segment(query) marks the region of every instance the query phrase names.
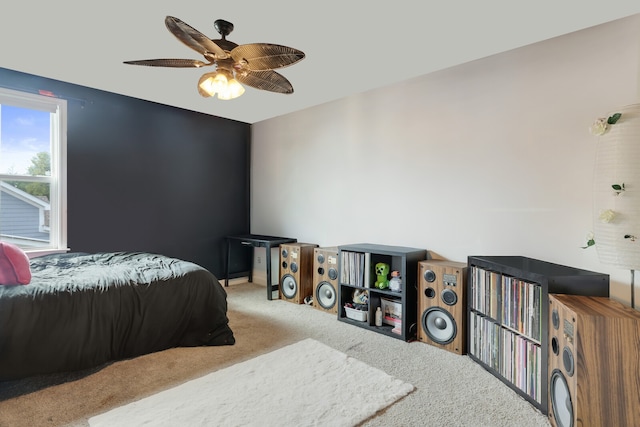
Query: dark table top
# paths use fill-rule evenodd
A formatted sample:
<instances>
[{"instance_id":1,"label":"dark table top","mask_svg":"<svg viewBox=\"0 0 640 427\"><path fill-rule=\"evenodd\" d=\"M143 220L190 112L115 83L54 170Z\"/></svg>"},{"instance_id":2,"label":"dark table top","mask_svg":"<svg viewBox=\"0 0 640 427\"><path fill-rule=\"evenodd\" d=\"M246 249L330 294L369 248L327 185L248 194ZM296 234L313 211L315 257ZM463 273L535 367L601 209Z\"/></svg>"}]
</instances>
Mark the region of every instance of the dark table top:
<instances>
[{"instance_id":1,"label":"dark table top","mask_svg":"<svg viewBox=\"0 0 640 427\"><path fill-rule=\"evenodd\" d=\"M245 241L249 242L264 243L276 244L283 243L295 242L297 239L291 238L265 235L251 234L244 234L246 235L241 235L227 236L227 239L231 239Z\"/></svg>"}]
</instances>

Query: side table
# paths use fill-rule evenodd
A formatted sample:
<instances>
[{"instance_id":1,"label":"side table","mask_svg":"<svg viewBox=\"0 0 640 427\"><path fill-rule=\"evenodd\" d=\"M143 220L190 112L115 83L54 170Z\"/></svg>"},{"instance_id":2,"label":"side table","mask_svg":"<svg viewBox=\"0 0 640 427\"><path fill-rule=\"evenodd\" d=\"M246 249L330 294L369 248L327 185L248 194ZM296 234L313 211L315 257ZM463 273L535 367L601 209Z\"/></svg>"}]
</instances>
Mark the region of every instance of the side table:
<instances>
[{"instance_id":1,"label":"side table","mask_svg":"<svg viewBox=\"0 0 640 427\"><path fill-rule=\"evenodd\" d=\"M227 247L225 271L225 287L227 287L228 283L232 246L232 242L239 242L241 245L253 247L250 265L248 282L252 281L254 251L256 247L266 247L266 258L265 256L266 268L267 300L273 300L272 291L271 266L271 248L279 246L280 244L298 242L295 238L250 234L245 235L227 236Z\"/></svg>"}]
</instances>

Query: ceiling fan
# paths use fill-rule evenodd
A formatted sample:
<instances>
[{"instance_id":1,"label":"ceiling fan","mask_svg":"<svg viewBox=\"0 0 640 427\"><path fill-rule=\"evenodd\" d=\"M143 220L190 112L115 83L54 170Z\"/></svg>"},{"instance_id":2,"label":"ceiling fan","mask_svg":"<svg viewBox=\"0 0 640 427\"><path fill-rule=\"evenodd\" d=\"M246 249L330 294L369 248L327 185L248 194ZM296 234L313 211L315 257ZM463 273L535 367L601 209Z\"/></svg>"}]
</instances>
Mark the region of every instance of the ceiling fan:
<instances>
[{"instance_id":1,"label":"ceiling fan","mask_svg":"<svg viewBox=\"0 0 640 427\"><path fill-rule=\"evenodd\" d=\"M198 92L204 97L210 97L217 94L219 99L232 99L242 95L245 91L241 83L254 88L278 93L289 94L294 92L292 85L285 77L273 70L291 65L303 59L306 55L301 51L290 47L267 43L256 43L240 45L226 39L234 27L232 23L218 18L213 25L220 35L221 39L210 39L205 35L179 19L168 15L165 19L165 25L171 33L187 46L203 55L206 61L186 59L157 59L124 61L125 64L181 68L197 68L214 65L217 71L204 74L198 81Z\"/></svg>"}]
</instances>

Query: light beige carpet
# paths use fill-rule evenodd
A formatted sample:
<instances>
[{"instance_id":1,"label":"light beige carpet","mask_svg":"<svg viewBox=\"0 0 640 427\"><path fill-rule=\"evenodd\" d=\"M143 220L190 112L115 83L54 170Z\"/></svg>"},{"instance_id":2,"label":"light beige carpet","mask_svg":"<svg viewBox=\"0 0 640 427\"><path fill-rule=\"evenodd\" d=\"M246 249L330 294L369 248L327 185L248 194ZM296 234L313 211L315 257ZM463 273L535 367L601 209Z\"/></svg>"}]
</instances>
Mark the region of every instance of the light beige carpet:
<instances>
[{"instance_id":1,"label":"light beige carpet","mask_svg":"<svg viewBox=\"0 0 640 427\"><path fill-rule=\"evenodd\" d=\"M339 426L353 426L371 417L413 391L413 385L395 378L382 371L310 338L232 366L88 419L91 427L136 426L276 426L312 426L316 425Z\"/></svg>"},{"instance_id":2,"label":"light beige carpet","mask_svg":"<svg viewBox=\"0 0 640 427\"><path fill-rule=\"evenodd\" d=\"M529 403L467 356L460 356L418 341L409 343L337 320L337 316L303 304L299 305L281 300L267 301L265 287L255 283L237 283L228 287L229 319L237 341L234 346L177 348L112 363L89 371L31 378L19 381L0 383L0 427L87 427L91 418L108 411L309 338L313 339L414 386L415 390L374 416L361 423L358 427L421 426L494 427L550 427L549 420ZM271 384L274 390L282 387L279 380ZM317 425L328 425L318 418ZM247 407L255 403L246 399Z\"/></svg>"}]
</instances>

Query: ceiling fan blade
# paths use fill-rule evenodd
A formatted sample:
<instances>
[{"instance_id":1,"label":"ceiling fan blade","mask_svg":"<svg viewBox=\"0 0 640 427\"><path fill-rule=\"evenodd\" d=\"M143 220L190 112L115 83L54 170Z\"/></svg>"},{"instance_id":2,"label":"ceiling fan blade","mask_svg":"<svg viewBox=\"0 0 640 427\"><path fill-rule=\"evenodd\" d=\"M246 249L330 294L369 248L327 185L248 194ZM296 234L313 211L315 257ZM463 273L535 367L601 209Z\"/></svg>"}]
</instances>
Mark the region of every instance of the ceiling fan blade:
<instances>
[{"instance_id":1,"label":"ceiling fan blade","mask_svg":"<svg viewBox=\"0 0 640 427\"><path fill-rule=\"evenodd\" d=\"M289 81L283 75L271 70L264 71L246 71L243 73L237 73L236 78L239 82L257 89L286 94L290 94L294 92L293 87Z\"/></svg>"},{"instance_id":2,"label":"ceiling fan blade","mask_svg":"<svg viewBox=\"0 0 640 427\"><path fill-rule=\"evenodd\" d=\"M285 67L293 64L303 59L305 55L302 51L286 46L264 43L254 43L236 46L230 53L235 62L239 63L252 71L262 71Z\"/></svg>"},{"instance_id":3,"label":"ceiling fan blade","mask_svg":"<svg viewBox=\"0 0 640 427\"><path fill-rule=\"evenodd\" d=\"M206 63L202 61L197 60L183 59L150 59L148 60L144 60L124 61L125 64L135 65L152 66L164 67L187 68L198 68L203 67L208 65L212 65L212 63Z\"/></svg>"},{"instance_id":4,"label":"ceiling fan blade","mask_svg":"<svg viewBox=\"0 0 640 427\"><path fill-rule=\"evenodd\" d=\"M225 59L229 57L227 53L208 37L179 19L168 15L165 19L165 25L179 40L189 47L204 55L208 58L212 56L216 59Z\"/></svg>"}]
</instances>

